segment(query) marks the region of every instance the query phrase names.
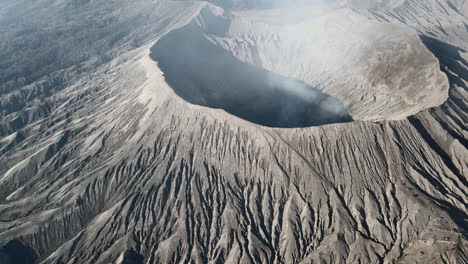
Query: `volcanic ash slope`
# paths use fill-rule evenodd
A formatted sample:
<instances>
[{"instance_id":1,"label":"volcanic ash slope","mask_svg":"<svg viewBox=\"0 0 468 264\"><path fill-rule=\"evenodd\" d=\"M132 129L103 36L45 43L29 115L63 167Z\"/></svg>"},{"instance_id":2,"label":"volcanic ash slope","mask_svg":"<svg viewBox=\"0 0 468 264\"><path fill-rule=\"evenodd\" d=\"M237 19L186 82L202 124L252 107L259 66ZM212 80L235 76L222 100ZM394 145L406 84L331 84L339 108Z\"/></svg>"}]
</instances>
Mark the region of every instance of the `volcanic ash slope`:
<instances>
[{"instance_id":1,"label":"volcanic ash slope","mask_svg":"<svg viewBox=\"0 0 468 264\"><path fill-rule=\"evenodd\" d=\"M1 95L2 105L13 97L25 103L24 108L2 111L0 150L0 262L9 263L208 263L466 263L467 197L466 83L467 79L465 46L457 46L467 36L454 23L443 38L440 32L403 16L446 6L432 5L432 1L407 0L401 6L375 10L335 9L293 22L271 23L275 11L227 11L203 2L173 2L161 4L160 9L128 7L138 14L156 10L170 10L178 17L175 22L161 14L157 28L142 26L114 47L115 57L103 63L85 64L81 71L63 70L74 76L64 88L42 95L43 102L27 100L27 92ZM160 40L187 28L241 62L295 80L346 103L355 122L298 128L275 128L257 125L218 109L188 102L171 87L161 67L149 56ZM464 19L453 5L444 12L432 11L441 20ZM144 43L134 49L130 44L137 37ZM40 83L34 83L20 91L35 90ZM380 59L389 59L393 64L382 64ZM100 6L99 1L90 1L89 5ZM309 28L310 34L295 34ZM138 34L155 36L146 40ZM294 50L311 51L295 55ZM344 63L327 63L334 59Z\"/></svg>"}]
</instances>

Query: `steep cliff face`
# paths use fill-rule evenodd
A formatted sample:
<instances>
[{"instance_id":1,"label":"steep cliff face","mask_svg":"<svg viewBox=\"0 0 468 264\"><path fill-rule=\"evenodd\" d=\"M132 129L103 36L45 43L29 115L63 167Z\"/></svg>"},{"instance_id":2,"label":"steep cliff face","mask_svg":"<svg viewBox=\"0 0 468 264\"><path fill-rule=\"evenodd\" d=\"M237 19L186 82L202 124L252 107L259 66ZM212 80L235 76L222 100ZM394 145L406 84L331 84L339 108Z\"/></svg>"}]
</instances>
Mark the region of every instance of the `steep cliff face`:
<instances>
[{"instance_id":1,"label":"steep cliff face","mask_svg":"<svg viewBox=\"0 0 468 264\"><path fill-rule=\"evenodd\" d=\"M277 16L289 9L230 12L203 2L169 2L135 1L132 5L117 1L74 1L72 7L58 1L39 1L42 6L73 10L68 22L49 25L51 31L61 25L71 36L41 32L47 43L64 51L69 47L83 56L80 64L67 53L63 55L64 65L42 60L39 54L50 49L45 46L27 46L23 54L39 65L37 77L21 69L27 60L16 53L18 67L8 68L14 78L2 75L0 138L0 263L411 263L467 263L467 257L467 106L466 19L459 8L465 2L408 0L391 6L320 9L316 17L274 24ZM255 102L267 109L256 86L258 81L227 82L241 77L210 76L205 67L194 73L197 62L212 63L219 53L237 72L266 74L282 84L275 89L288 91L284 97L289 100L291 85L304 97L319 94L319 98L333 98L349 107L354 122L297 123L280 128L270 123L261 125L248 121ZM358 69L345 71L340 64L314 64L330 58L334 53L349 54L346 62ZM225 93L236 99L248 98L249 106L236 105L246 116L229 112ZM18 33L26 29L3 26L13 41L1 44L11 49L26 36ZM316 23L322 25L291 41L287 34L292 30L303 31ZM105 53L88 47L106 46L115 32L122 35ZM8 2L0 11L3 21L10 21L7 13L20 5ZM208 48L207 60L200 55L183 59L191 45L195 53ZM97 16L101 12L111 23L85 29L78 25L90 25L106 19ZM355 94L373 96L377 93L389 95L375 101L362 99ZM209 69L224 74L233 68L211 64ZM316 59L300 54L290 56L294 50L314 51ZM87 10L94 10L88 21L76 22ZM245 84L258 99L253 101L240 86ZM354 40L332 31L342 26ZM43 43L36 30L29 37ZM363 44L348 49L347 40ZM387 66L380 58L386 58L393 63ZM400 75L407 75L407 82L401 82ZM200 93L186 94L194 89L201 89ZM4 62L13 57L3 53ZM322 38L311 38L312 31ZM82 32L76 39L72 32ZM72 45L78 38L80 46Z\"/></svg>"}]
</instances>

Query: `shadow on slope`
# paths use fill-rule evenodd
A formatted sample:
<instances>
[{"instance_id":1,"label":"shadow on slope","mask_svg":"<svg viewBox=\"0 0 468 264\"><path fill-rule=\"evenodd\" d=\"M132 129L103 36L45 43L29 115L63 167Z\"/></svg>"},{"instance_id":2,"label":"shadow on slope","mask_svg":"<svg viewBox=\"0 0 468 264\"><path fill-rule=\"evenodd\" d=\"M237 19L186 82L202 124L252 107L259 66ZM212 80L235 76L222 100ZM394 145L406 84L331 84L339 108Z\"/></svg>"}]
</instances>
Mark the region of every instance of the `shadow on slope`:
<instances>
[{"instance_id":1,"label":"shadow on slope","mask_svg":"<svg viewBox=\"0 0 468 264\"><path fill-rule=\"evenodd\" d=\"M442 71L447 75L450 85L448 100L440 108L447 117L461 129L465 131L468 129L464 118L467 111L465 95L466 91L466 87L465 83L468 79L467 61L459 54L466 51L458 47L449 44L428 36L422 35L420 37L425 46L436 56L440 63ZM445 164L464 186L468 185L467 180L462 171L459 170L452 160L451 156L442 148L435 138L419 119L416 115L408 119L432 149L438 154ZM467 213L460 209L445 201L434 198L439 204L463 230L465 239L467 238L468 222L468 217ZM468 142L465 137L444 119L439 117L436 112L431 111L433 116L448 133L466 147L468 147ZM433 183L435 181L425 172L426 179ZM455 89L456 85L460 89ZM459 90L464 90L461 94ZM460 201L462 198L457 197Z\"/></svg>"},{"instance_id":2,"label":"shadow on slope","mask_svg":"<svg viewBox=\"0 0 468 264\"><path fill-rule=\"evenodd\" d=\"M215 45L195 26L190 25L174 31L159 40L151 49L151 58L158 62L160 69L164 72L166 81L180 97L191 103L214 108L220 108L241 118L260 125L285 128L314 126L332 123L352 121L344 104L336 98L330 96L302 82L287 78L241 61L222 48Z\"/></svg>"},{"instance_id":3,"label":"shadow on slope","mask_svg":"<svg viewBox=\"0 0 468 264\"><path fill-rule=\"evenodd\" d=\"M0 248L0 263L5 264L27 264L34 263L37 258L37 255L33 249L22 244L20 241L15 239L8 242L7 244Z\"/></svg>"},{"instance_id":4,"label":"shadow on slope","mask_svg":"<svg viewBox=\"0 0 468 264\"><path fill-rule=\"evenodd\" d=\"M464 130L468 130L466 122L461 117L465 116L467 107L466 104L466 100L464 94L454 87L456 85L465 92L467 91L465 83L468 81L468 62L459 54L466 51L464 50L441 41L427 36L421 35L420 37L425 46L436 56L440 63L442 72L446 74L449 80L450 85L449 94L449 98L445 104L441 106L441 108L447 116L461 128ZM468 141L458 132L453 130L442 122L441 124L453 137L457 139L468 149Z\"/></svg>"}]
</instances>

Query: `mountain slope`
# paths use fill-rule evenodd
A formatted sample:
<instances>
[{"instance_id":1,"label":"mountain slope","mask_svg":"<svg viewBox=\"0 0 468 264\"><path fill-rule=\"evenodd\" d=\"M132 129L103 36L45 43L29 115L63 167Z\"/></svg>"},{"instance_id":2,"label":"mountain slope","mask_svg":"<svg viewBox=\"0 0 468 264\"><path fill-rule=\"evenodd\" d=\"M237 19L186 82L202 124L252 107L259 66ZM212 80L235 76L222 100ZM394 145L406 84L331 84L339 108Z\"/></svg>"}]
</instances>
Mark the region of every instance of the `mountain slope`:
<instances>
[{"instance_id":1,"label":"mountain slope","mask_svg":"<svg viewBox=\"0 0 468 264\"><path fill-rule=\"evenodd\" d=\"M373 10L356 8L345 12L361 21L391 21L414 39L417 31L420 37L414 46L416 51L430 56L429 67L445 81L433 87L421 86L417 92L444 90L448 95L433 105L417 106L419 110L394 120L385 117L376 122L362 121L297 128L277 128L261 126L236 117L222 110L189 103L177 95L161 66L150 57L151 52L165 36L191 25L207 25L207 18L225 16L230 25L237 25L240 16L203 2L169 2L135 1L135 6L114 1L77 2L73 14L81 10L108 10L112 5L115 14L107 13L131 29L123 33L120 43L107 50L108 59L84 58L82 64L72 61L57 71L55 60L43 68L45 76L36 78L27 71L10 69L18 77L12 80L2 76L0 162L0 260L6 263L115 263L428 263L466 263L467 197L466 83L468 79L466 57L466 34L460 27L466 20L461 10L445 9L449 2L409 0L397 7L384 7ZM224 34L225 42L214 39L221 33L205 31L202 35L245 63L307 82L304 75L290 75L250 59L239 45L226 47L235 42L234 34ZM77 53L90 52L87 47L98 45L90 36L102 34L107 39L115 24L111 23L91 33L83 29L83 42L90 41L89 46L76 45ZM60 47L70 46L74 39L64 40L49 35L50 41ZM350 99L344 93L325 85L319 89ZM260 33L247 34L254 39L268 30L254 26ZM266 18L260 11L248 11L256 19ZM38 55L31 55L31 62L44 63ZM45 8L62 2L41 1ZM128 18L120 14L129 9L134 16ZM72 19L70 27L75 28L76 19ZM17 35L13 39L20 41L23 36ZM31 46L26 54L35 53ZM433 21L449 21L440 25ZM253 46L262 49L259 41ZM333 16L335 9L326 13Z\"/></svg>"}]
</instances>

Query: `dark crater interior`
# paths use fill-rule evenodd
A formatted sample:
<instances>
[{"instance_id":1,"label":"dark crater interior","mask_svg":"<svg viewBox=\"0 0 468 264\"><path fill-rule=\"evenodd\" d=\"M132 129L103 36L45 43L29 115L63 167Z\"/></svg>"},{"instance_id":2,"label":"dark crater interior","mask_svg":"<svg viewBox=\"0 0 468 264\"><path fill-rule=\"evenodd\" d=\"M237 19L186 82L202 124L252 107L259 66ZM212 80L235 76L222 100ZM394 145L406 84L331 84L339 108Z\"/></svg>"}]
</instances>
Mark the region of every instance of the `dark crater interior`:
<instances>
[{"instance_id":1,"label":"dark crater interior","mask_svg":"<svg viewBox=\"0 0 468 264\"><path fill-rule=\"evenodd\" d=\"M224 49L214 44L202 34L199 28L189 25L168 34L159 40L151 49L151 58L158 62L159 67L164 73L166 81L180 97L191 103L204 106L223 109L229 113L254 123L265 126L286 128L316 126L325 124L347 122L352 121L347 109L340 100L302 82L273 73L256 66L245 63L236 58Z\"/></svg>"}]
</instances>

